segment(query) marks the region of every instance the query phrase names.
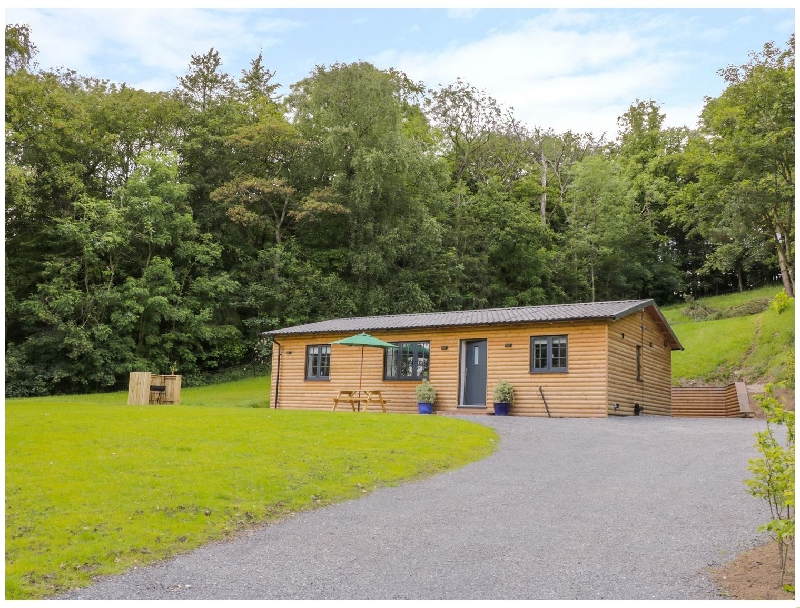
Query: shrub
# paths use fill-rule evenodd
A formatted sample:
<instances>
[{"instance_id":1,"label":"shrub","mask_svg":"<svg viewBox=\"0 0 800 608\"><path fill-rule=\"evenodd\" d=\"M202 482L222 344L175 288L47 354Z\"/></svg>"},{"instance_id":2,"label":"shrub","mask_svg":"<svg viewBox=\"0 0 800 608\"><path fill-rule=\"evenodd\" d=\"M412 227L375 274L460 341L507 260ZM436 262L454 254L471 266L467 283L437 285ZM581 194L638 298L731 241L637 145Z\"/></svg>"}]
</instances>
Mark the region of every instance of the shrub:
<instances>
[{"instance_id":1,"label":"shrub","mask_svg":"<svg viewBox=\"0 0 800 608\"><path fill-rule=\"evenodd\" d=\"M420 403L425 403L434 404L436 396L436 391L429 381L425 380L415 388L417 400Z\"/></svg>"},{"instance_id":2,"label":"shrub","mask_svg":"<svg viewBox=\"0 0 800 608\"><path fill-rule=\"evenodd\" d=\"M514 388L510 383L504 380L500 380L494 388L493 393L494 401L497 403L506 403L513 404L514 398Z\"/></svg>"},{"instance_id":3,"label":"shrub","mask_svg":"<svg viewBox=\"0 0 800 608\"><path fill-rule=\"evenodd\" d=\"M776 313L781 314L789 305L792 299L784 292L780 292L771 300L770 308L776 312Z\"/></svg>"},{"instance_id":4,"label":"shrub","mask_svg":"<svg viewBox=\"0 0 800 608\"><path fill-rule=\"evenodd\" d=\"M727 308L723 314L724 318L728 318L751 315L760 313L766 310L770 307L770 298L758 298L748 302Z\"/></svg>"},{"instance_id":5,"label":"shrub","mask_svg":"<svg viewBox=\"0 0 800 608\"><path fill-rule=\"evenodd\" d=\"M685 316L695 321L702 321L718 319L720 316L719 312L713 309L708 307L703 304L692 299L693 300L688 300L688 305L681 311Z\"/></svg>"},{"instance_id":6,"label":"shrub","mask_svg":"<svg viewBox=\"0 0 800 608\"><path fill-rule=\"evenodd\" d=\"M761 457L749 460L747 468L754 477L745 481L751 495L768 501L772 520L759 527L759 531L766 532L778 543L782 570L780 584L784 586L784 581L789 551L793 549L795 521L794 512L795 507L794 490L795 471L794 454L794 412L786 410L774 395L773 384L768 384L765 388L765 393L756 397L766 416L766 430L756 433L756 447ZM776 436L780 426L785 426L785 436L783 442Z\"/></svg>"}]
</instances>

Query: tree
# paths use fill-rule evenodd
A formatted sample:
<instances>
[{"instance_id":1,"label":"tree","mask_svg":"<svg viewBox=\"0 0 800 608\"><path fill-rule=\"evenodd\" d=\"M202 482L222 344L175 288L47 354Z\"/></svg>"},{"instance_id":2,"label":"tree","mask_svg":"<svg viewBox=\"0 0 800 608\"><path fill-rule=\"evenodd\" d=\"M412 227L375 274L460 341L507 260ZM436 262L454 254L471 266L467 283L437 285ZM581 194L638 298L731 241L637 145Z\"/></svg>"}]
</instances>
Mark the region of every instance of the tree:
<instances>
[{"instance_id":1,"label":"tree","mask_svg":"<svg viewBox=\"0 0 800 608\"><path fill-rule=\"evenodd\" d=\"M37 48L31 40L29 24L7 24L5 28L5 71L6 77L22 70L28 70L37 52Z\"/></svg>"},{"instance_id":2,"label":"tree","mask_svg":"<svg viewBox=\"0 0 800 608\"><path fill-rule=\"evenodd\" d=\"M222 63L218 52L212 47L207 53L200 55L192 55L188 74L178 78L180 95L192 106L202 113L208 109L210 105L230 95L234 88L234 83L231 77L220 70Z\"/></svg>"},{"instance_id":3,"label":"tree","mask_svg":"<svg viewBox=\"0 0 800 608\"><path fill-rule=\"evenodd\" d=\"M713 225L734 225L724 232L724 240L714 242L718 246L738 241L750 234L760 235L776 254L785 292L792 297L794 293L794 240L795 170L794 35L784 50L771 43L766 44L762 52L751 54L749 63L739 66L729 66L719 72L728 84L721 97L707 100L702 115L701 137L692 142L699 161L697 168L698 182L693 208L700 218L704 233L709 236Z\"/></svg>"},{"instance_id":4,"label":"tree","mask_svg":"<svg viewBox=\"0 0 800 608\"><path fill-rule=\"evenodd\" d=\"M267 69L263 64L263 52L260 52L258 56L251 61L249 70L242 70L242 75L239 81L239 85L241 93L249 102L255 106L254 109L258 113L259 106L268 105L274 106L279 102L275 92L282 85L272 82L276 72Z\"/></svg>"},{"instance_id":5,"label":"tree","mask_svg":"<svg viewBox=\"0 0 800 608\"><path fill-rule=\"evenodd\" d=\"M419 284L421 270L439 246L440 235L429 215L438 203L441 185L438 161L430 154L420 115L409 106L409 98L420 88L397 71L380 71L368 62L317 67L311 76L293 86L292 93L286 100L295 126L307 145L304 178L313 190L321 191L344 212L331 217L327 227L307 223L298 229L298 240L317 258L327 258L326 267L346 261L338 275L354 286L365 314L431 309L432 303Z\"/></svg>"},{"instance_id":6,"label":"tree","mask_svg":"<svg viewBox=\"0 0 800 608\"><path fill-rule=\"evenodd\" d=\"M440 132L444 141L443 156L447 160L451 170L456 209L459 208L464 186L475 182L477 178L474 163L478 152L489 143L492 135L499 132L503 111L498 102L486 92L464 82L459 78L455 83L431 92L431 96L427 101L427 109L433 124Z\"/></svg>"},{"instance_id":7,"label":"tree","mask_svg":"<svg viewBox=\"0 0 800 608\"><path fill-rule=\"evenodd\" d=\"M572 181L568 194L572 209L568 217L568 229L565 234L564 259L571 261L574 278L571 285L572 299L596 301L644 297L652 286L653 274L657 266L658 239L648 222L638 213L631 185L615 158L597 154L586 158L574 167Z\"/></svg>"},{"instance_id":8,"label":"tree","mask_svg":"<svg viewBox=\"0 0 800 608\"><path fill-rule=\"evenodd\" d=\"M618 138L614 148L621 170L631 189L631 201L634 218L644 231L649 232L655 255L646 255L651 278L647 286L648 295L665 302L686 289L684 276L687 268L680 268L687 257L685 247L686 241L685 228L674 221L668 210L671 202L678 194L683 186L678 171L689 132L687 128L664 128L665 116L658 103L652 100L642 101L637 99L618 119Z\"/></svg>"},{"instance_id":9,"label":"tree","mask_svg":"<svg viewBox=\"0 0 800 608\"><path fill-rule=\"evenodd\" d=\"M222 62L218 52L211 48L206 54L192 55L187 74L178 78L179 87L172 93L183 105L180 123L182 135L179 147L181 180L191 186L190 200L194 215L202 231L214 234L218 240L230 242L223 233L227 226L224 209L211 200L210 193L231 178L233 160L227 141L237 128L252 121L252 112L247 103L243 102L232 77L222 70Z\"/></svg>"}]
</instances>

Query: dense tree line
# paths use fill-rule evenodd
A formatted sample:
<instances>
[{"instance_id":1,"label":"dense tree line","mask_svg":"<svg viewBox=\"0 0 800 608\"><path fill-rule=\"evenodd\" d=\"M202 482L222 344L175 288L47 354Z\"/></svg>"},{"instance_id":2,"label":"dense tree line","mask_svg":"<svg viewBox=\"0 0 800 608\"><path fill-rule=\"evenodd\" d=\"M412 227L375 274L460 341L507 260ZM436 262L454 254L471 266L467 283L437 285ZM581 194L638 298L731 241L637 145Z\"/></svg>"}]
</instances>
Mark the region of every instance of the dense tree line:
<instances>
[{"instance_id":1,"label":"dense tree line","mask_svg":"<svg viewBox=\"0 0 800 608\"><path fill-rule=\"evenodd\" d=\"M794 287L794 38L784 50L769 43L746 64L720 70L729 86L719 98L707 100L698 130L667 128L657 102L636 100L620 118L617 139L524 125L487 93L461 81L431 91L397 70L381 70L366 62L318 66L283 98L261 54L237 78L226 73L216 50L194 56L173 91L151 93L65 70L35 70L35 48L27 25L6 26L6 394L13 395L102 390L124 386L129 370L177 371L191 378L267 355L258 333L271 328L332 317L652 297L660 303L763 284L780 276L790 296Z\"/></svg>"}]
</instances>

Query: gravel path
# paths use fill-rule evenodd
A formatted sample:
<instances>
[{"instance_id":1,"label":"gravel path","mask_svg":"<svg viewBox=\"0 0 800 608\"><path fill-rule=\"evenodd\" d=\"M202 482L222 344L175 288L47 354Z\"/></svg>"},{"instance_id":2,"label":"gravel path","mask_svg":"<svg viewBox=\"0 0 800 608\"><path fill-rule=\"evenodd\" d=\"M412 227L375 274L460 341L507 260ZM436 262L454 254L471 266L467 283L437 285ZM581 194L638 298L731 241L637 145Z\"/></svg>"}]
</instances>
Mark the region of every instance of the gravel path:
<instances>
[{"instance_id":1,"label":"gravel path","mask_svg":"<svg viewBox=\"0 0 800 608\"><path fill-rule=\"evenodd\" d=\"M98 581L93 587L61 596L66 599L712 599L716 596L705 569L728 560L760 539L756 529L768 517L767 505L745 493L746 460L755 455L753 434L764 426L762 421L738 419L678 419L647 417L596 419L470 418L498 429L502 445L494 456L458 470L399 487L382 489L361 499L306 513L246 533L229 542L216 543L171 560Z\"/></svg>"}]
</instances>

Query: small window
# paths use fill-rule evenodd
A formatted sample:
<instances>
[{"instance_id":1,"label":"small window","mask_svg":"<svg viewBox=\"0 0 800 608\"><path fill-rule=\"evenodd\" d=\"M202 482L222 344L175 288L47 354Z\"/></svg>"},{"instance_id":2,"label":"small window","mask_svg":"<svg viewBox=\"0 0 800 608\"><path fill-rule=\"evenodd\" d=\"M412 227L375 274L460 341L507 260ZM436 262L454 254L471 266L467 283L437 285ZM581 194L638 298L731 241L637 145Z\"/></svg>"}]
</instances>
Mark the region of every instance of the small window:
<instances>
[{"instance_id":1,"label":"small window","mask_svg":"<svg viewBox=\"0 0 800 608\"><path fill-rule=\"evenodd\" d=\"M568 367L568 341L567 336L537 336L531 338L531 373L556 372L566 372Z\"/></svg>"},{"instance_id":2,"label":"small window","mask_svg":"<svg viewBox=\"0 0 800 608\"><path fill-rule=\"evenodd\" d=\"M330 380L330 361L331 349L330 345L308 345L306 351L306 380Z\"/></svg>"},{"instance_id":3,"label":"small window","mask_svg":"<svg viewBox=\"0 0 800 608\"><path fill-rule=\"evenodd\" d=\"M639 381L643 380L641 375L642 369L642 346L638 345L636 347L636 379Z\"/></svg>"},{"instance_id":4,"label":"small window","mask_svg":"<svg viewBox=\"0 0 800 608\"><path fill-rule=\"evenodd\" d=\"M386 347L384 361L384 380L422 380L428 378L429 368L430 342L398 342L394 347Z\"/></svg>"}]
</instances>

